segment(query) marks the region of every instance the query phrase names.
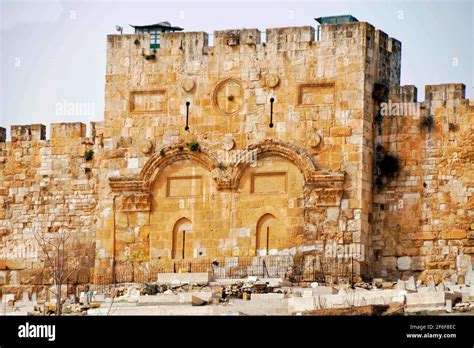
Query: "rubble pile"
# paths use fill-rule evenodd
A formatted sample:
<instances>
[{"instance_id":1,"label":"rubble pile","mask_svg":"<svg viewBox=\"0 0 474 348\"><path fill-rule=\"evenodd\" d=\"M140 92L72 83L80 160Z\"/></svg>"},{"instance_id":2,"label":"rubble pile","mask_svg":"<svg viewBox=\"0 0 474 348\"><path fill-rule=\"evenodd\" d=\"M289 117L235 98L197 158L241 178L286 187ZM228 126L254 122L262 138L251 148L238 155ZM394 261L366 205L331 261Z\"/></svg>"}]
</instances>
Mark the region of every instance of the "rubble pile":
<instances>
[{"instance_id":1,"label":"rubble pile","mask_svg":"<svg viewBox=\"0 0 474 348\"><path fill-rule=\"evenodd\" d=\"M293 284L282 278L260 279L253 277L233 280L229 279L205 283L184 281L182 277L167 283L123 284L100 291L82 291L79 296L71 295L63 298L62 315L115 315L138 314L177 315L371 315L417 315L431 312L440 315L446 315L459 313L474 314L474 284L436 283L433 278L427 278L423 282L412 277L394 282L389 282L376 278L369 282L359 281L353 284L342 282L338 284L303 283ZM3 294L4 311L11 313L24 312L29 315L54 315L57 307L53 301L37 300L35 296L25 292L21 300L17 300L15 294Z\"/></svg>"}]
</instances>

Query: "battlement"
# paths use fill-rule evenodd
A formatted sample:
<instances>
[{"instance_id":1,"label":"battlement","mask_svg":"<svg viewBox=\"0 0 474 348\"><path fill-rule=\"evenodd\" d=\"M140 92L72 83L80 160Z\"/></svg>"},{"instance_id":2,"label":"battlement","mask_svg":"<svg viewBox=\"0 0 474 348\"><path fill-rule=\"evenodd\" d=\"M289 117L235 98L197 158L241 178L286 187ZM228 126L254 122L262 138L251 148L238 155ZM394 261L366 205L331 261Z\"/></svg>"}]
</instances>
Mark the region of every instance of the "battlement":
<instances>
[{"instance_id":1,"label":"battlement","mask_svg":"<svg viewBox=\"0 0 474 348\"><path fill-rule=\"evenodd\" d=\"M50 140L59 139L83 139L87 137L87 128L86 124L79 122L73 122L69 123L52 123L50 126ZM11 142L26 141L47 141L46 136L46 126L42 124L32 124L30 125L12 125L10 129ZM103 122L91 122L91 140L103 133ZM6 128L0 126L0 142L6 142L7 134Z\"/></svg>"},{"instance_id":2,"label":"battlement","mask_svg":"<svg viewBox=\"0 0 474 348\"><path fill-rule=\"evenodd\" d=\"M73 123L55 123L51 124L51 139L64 138L82 138L86 137L86 125L79 122Z\"/></svg>"},{"instance_id":3,"label":"battlement","mask_svg":"<svg viewBox=\"0 0 474 348\"><path fill-rule=\"evenodd\" d=\"M425 101L444 100L465 99L465 85L461 83L447 83L449 84L427 85L425 87Z\"/></svg>"},{"instance_id":4,"label":"battlement","mask_svg":"<svg viewBox=\"0 0 474 348\"><path fill-rule=\"evenodd\" d=\"M417 102L417 90L416 86L412 85L406 85L402 86L394 86L390 87L389 92L389 99L394 102Z\"/></svg>"},{"instance_id":5,"label":"battlement","mask_svg":"<svg viewBox=\"0 0 474 348\"><path fill-rule=\"evenodd\" d=\"M380 38L381 46L390 52L400 52L401 48L401 43L397 40L389 37L383 32L374 28L371 24L364 22L354 22L350 23L326 24L320 26L318 38L315 37L315 27L310 26L292 27L266 28L265 33L265 41L262 40L261 30L255 28L247 29L233 29L214 31L213 36L213 47L247 45L274 44L307 43L316 41L335 41L346 38L364 37L365 31L375 31ZM176 31L174 32L165 32L161 33L161 48L170 49L178 49L187 51L209 47L209 34L205 32L196 32ZM112 34L107 36L108 47L112 49L129 48L135 44L143 48L149 48L150 35L145 33L139 33L137 34L126 34L122 35ZM140 44L135 41L139 40Z\"/></svg>"},{"instance_id":6,"label":"battlement","mask_svg":"<svg viewBox=\"0 0 474 348\"><path fill-rule=\"evenodd\" d=\"M46 139L46 129L45 125L39 124L34 124L30 125L11 125L11 142L21 141L44 140Z\"/></svg>"},{"instance_id":7,"label":"battlement","mask_svg":"<svg viewBox=\"0 0 474 348\"><path fill-rule=\"evenodd\" d=\"M208 34L205 32L170 32L166 33L163 33L161 37L161 47L165 49L170 49L173 54L181 50L187 55L191 55L200 52L202 53L202 49L208 47L209 43Z\"/></svg>"}]
</instances>

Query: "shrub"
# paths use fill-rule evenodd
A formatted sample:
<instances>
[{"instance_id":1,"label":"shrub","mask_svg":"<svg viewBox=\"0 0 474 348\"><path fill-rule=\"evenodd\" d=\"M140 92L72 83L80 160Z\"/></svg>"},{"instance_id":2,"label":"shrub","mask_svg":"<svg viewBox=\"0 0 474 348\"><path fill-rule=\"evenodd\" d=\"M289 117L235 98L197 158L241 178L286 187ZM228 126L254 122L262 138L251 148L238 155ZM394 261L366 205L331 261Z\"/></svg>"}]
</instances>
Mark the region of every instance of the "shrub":
<instances>
[{"instance_id":1,"label":"shrub","mask_svg":"<svg viewBox=\"0 0 474 348\"><path fill-rule=\"evenodd\" d=\"M434 126L434 120L432 116L430 115L428 116L423 116L420 121L419 126L420 131L424 129L422 128L428 128L426 129L430 132Z\"/></svg>"},{"instance_id":2,"label":"shrub","mask_svg":"<svg viewBox=\"0 0 474 348\"><path fill-rule=\"evenodd\" d=\"M449 131L455 132L459 130L459 128L457 124L453 123L449 123L448 128L449 126Z\"/></svg>"},{"instance_id":3,"label":"shrub","mask_svg":"<svg viewBox=\"0 0 474 348\"><path fill-rule=\"evenodd\" d=\"M160 156L163 157L165 156L165 153L164 149L161 149L160 152Z\"/></svg>"},{"instance_id":4,"label":"shrub","mask_svg":"<svg viewBox=\"0 0 474 348\"><path fill-rule=\"evenodd\" d=\"M200 146L198 142L192 142L187 144L189 149L194 152L195 152L200 150Z\"/></svg>"},{"instance_id":5,"label":"shrub","mask_svg":"<svg viewBox=\"0 0 474 348\"><path fill-rule=\"evenodd\" d=\"M92 160L94 155L94 151L92 150L86 150L84 154L84 157L86 161L88 161Z\"/></svg>"},{"instance_id":6,"label":"shrub","mask_svg":"<svg viewBox=\"0 0 474 348\"><path fill-rule=\"evenodd\" d=\"M389 93L388 87L383 84L377 83L376 84L375 82L373 91L372 96L376 101L380 103L387 100L388 95L388 91Z\"/></svg>"},{"instance_id":7,"label":"shrub","mask_svg":"<svg viewBox=\"0 0 474 348\"><path fill-rule=\"evenodd\" d=\"M400 165L399 161L397 157L386 152L381 144L377 144L376 148L374 168L375 172L375 185L380 188L382 186L387 182L387 179L392 179L397 175L400 170Z\"/></svg>"},{"instance_id":8,"label":"shrub","mask_svg":"<svg viewBox=\"0 0 474 348\"><path fill-rule=\"evenodd\" d=\"M91 172L91 168L87 167L84 168L84 173L87 174Z\"/></svg>"},{"instance_id":9,"label":"shrub","mask_svg":"<svg viewBox=\"0 0 474 348\"><path fill-rule=\"evenodd\" d=\"M139 44L140 46L140 40L139 39L135 39L134 42L134 44L138 46Z\"/></svg>"},{"instance_id":10,"label":"shrub","mask_svg":"<svg viewBox=\"0 0 474 348\"><path fill-rule=\"evenodd\" d=\"M398 158L392 155L388 154L386 154L382 159L379 164L380 171L381 175L388 178L392 178L396 176L400 169Z\"/></svg>"}]
</instances>

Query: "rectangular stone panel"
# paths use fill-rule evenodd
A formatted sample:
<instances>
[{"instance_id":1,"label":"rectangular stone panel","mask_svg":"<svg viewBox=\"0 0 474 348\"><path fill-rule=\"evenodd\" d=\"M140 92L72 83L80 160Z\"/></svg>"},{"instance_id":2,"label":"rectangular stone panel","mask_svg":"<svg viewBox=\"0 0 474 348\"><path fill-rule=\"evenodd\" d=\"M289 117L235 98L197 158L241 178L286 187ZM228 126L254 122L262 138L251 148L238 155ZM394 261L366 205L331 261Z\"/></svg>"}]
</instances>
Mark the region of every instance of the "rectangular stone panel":
<instances>
[{"instance_id":1,"label":"rectangular stone panel","mask_svg":"<svg viewBox=\"0 0 474 348\"><path fill-rule=\"evenodd\" d=\"M268 194L285 193L287 189L287 179L286 172L271 172L269 173L256 173L252 174L251 181L251 193L264 194Z\"/></svg>"},{"instance_id":2,"label":"rectangular stone panel","mask_svg":"<svg viewBox=\"0 0 474 348\"><path fill-rule=\"evenodd\" d=\"M130 112L162 112L166 111L166 90L150 90L148 91L132 91L130 94Z\"/></svg>"},{"instance_id":3,"label":"rectangular stone panel","mask_svg":"<svg viewBox=\"0 0 474 348\"><path fill-rule=\"evenodd\" d=\"M334 83L309 83L299 85L298 96L298 105L328 106L334 104Z\"/></svg>"},{"instance_id":4,"label":"rectangular stone panel","mask_svg":"<svg viewBox=\"0 0 474 348\"><path fill-rule=\"evenodd\" d=\"M202 193L202 176L186 176L184 177L169 177L167 183L167 197L189 197L200 196Z\"/></svg>"}]
</instances>

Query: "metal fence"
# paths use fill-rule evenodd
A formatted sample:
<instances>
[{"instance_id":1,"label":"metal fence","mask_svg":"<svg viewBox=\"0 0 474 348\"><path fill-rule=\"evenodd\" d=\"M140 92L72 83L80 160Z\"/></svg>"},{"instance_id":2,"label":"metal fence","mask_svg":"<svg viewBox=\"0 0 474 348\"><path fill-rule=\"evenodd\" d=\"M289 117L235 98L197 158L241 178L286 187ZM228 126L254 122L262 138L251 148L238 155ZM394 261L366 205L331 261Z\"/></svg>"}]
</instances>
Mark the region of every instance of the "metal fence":
<instances>
[{"instance_id":1,"label":"metal fence","mask_svg":"<svg viewBox=\"0 0 474 348\"><path fill-rule=\"evenodd\" d=\"M298 258L287 256L232 257L227 257L218 261L206 259L184 260L176 260L169 263L166 267L150 268L117 267L113 272L97 273L92 277L87 278L85 274L83 278L78 277L78 283L91 283L102 286L112 284L156 282L158 273L188 273L209 272L214 279L239 279L254 276L261 278L286 278L293 282L310 281L315 281L323 283L333 283L342 281L351 282L353 274L353 259L326 258L322 255L308 255Z\"/></svg>"}]
</instances>

